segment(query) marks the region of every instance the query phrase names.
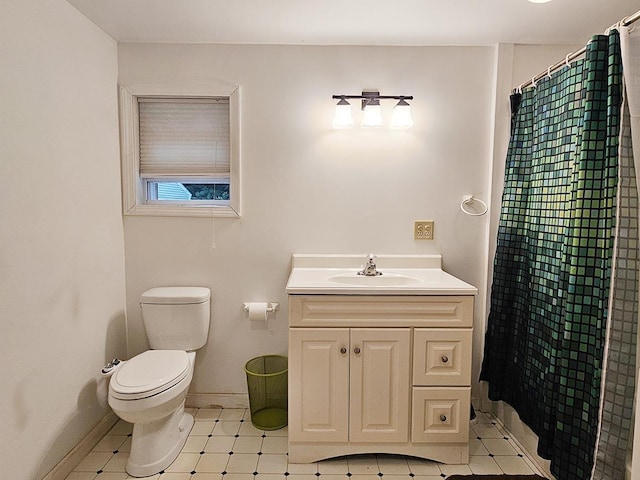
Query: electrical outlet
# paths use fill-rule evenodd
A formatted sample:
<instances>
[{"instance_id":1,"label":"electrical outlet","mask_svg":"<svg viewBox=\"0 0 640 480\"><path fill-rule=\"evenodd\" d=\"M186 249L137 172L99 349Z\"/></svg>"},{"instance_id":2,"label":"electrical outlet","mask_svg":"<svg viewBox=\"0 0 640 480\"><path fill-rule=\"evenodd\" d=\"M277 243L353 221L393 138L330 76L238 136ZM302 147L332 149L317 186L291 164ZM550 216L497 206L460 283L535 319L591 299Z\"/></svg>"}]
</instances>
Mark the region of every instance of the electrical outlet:
<instances>
[{"instance_id":1,"label":"electrical outlet","mask_svg":"<svg viewBox=\"0 0 640 480\"><path fill-rule=\"evenodd\" d=\"M434 222L430 220L431 221L414 221L414 240L432 240L434 231Z\"/></svg>"}]
</instances>

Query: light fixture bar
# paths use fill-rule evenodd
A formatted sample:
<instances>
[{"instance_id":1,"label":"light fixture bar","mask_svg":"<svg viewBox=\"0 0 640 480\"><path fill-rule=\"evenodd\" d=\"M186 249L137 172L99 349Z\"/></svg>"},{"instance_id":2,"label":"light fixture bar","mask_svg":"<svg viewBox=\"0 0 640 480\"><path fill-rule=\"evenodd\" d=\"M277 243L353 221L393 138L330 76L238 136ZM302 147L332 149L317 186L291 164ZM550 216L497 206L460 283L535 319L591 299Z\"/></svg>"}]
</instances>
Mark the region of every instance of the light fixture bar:
<instances>
[{"instance_id":1,"label":"light fixture bar","mask_svg":"<svg viewBox=\"0 0 640 480\"><path fill-rule=\"evenodd\" d=\"M333 99L343 100L350 99L362 99L361 108L363 111L368 104L380 104L375 102L381 100L390 99L402 101L413 100L414 97L411 95L380 95L377 90L373 90L369 91L365 90L359 95L332 95Z\"/></svg>"},{"instance_id":2,"label":"light fixture bar","mask_svg":"<svg viewBox=\"0 0 640 480\"><path fill-rule=\"evenodd\" d=\"M375 94L366 95L362 95L332 95L332 99L366 99L364 100L371 99L385 99L406 100L413 100L415 97L407 95L391 96Z\"/></svg>"}]
</instances>

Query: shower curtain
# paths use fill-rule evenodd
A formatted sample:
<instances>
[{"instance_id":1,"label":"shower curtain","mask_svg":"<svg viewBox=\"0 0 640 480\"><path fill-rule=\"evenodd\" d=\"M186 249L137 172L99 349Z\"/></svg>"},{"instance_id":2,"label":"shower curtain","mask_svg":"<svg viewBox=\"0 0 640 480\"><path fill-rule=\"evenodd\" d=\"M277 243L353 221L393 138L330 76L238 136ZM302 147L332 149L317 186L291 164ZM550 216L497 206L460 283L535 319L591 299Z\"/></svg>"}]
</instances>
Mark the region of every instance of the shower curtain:
<instances>
[{"instance_id":1,"label":"shower curtain","mask_svg":"<svg viewBox=\"0 0 640 480\"><path fill-rule=\"evenodd\" d=\"M512 97L512 132L507 158L485 350L480 379L488 382L488 398L508 402L539 438L538 455L551 460L551 472L560 480L623 479L634 392L638 285L638 199L623 83L619 33L615 30L608 35L595 36L588 46L585 58L540 81L536 86Z\"/></svg>"}]
</instances>

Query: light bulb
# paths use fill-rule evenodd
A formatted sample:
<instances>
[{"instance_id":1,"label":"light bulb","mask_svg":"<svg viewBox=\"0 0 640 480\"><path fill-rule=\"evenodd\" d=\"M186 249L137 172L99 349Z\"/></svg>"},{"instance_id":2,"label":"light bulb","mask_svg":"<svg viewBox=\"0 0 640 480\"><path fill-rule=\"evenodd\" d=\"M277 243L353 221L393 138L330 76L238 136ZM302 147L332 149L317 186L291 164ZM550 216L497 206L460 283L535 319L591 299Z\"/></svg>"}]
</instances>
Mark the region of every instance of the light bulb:
<instances>
[{"instance_id":1,"label":"light bulb","mask_svg":"<svg viewBox=\"0 0 640 480\"><path fill-rule=\"evenodd\" d=\"M361 125L363 127L379 127L383 124L382 117L382 113L381 106L378 100L373 100L367 104L364 109L364 113Z\"/></svg>"},{"instance_id":2,"label":"light bulb","mask_svg":"<svg viewBox=\"0 0 640 480\"><path fill-rule=\"evenodd\" d=\"M353 119L351 111L351 106L345 98L341 98L336 107L333 123L333 128L349 128L353 127Z\"/></svg>"},{"instance_id":3,"label":"light bulb","mask_svg":"<svg viewBox=\"0 0 640 480\"><path fill-rule=\"evenodd\" d=\"M404 99L400 99L400 100L393 110L391 122L391 127L398 129L409 128L413 126L413 122L411 114L411 110L410 106Z\"/></svg>"}]
</instances>

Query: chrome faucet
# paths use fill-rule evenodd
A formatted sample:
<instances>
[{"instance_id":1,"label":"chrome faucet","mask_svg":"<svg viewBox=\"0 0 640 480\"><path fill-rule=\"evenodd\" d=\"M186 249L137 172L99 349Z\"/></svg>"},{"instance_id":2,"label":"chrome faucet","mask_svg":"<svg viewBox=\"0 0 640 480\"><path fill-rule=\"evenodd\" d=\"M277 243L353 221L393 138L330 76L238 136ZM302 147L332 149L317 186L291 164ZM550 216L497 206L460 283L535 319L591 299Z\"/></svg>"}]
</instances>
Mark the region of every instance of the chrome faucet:
<instances>
[{"instance_id":1,"label":"chrome faucet","mask_svg":"<svg viewBox=\"0 0 640 480\"><path fill-rule=\"evenodd\" d=\"M363 269L363 270L357 272L358 275L369 276L377 276L382 275L382 272L377 271L377 267L375 263L376 256L373 254L369 254L367 257L367 262Z\"/></svg>"}]
</instances>

